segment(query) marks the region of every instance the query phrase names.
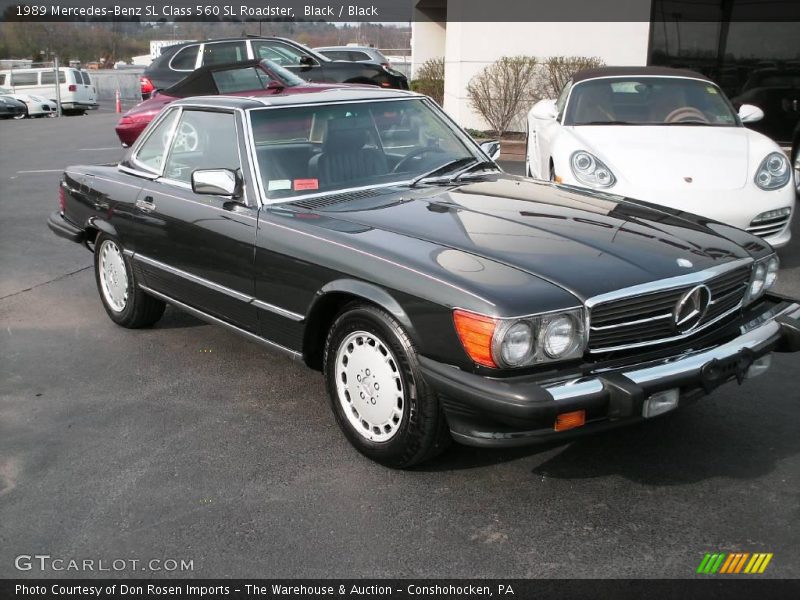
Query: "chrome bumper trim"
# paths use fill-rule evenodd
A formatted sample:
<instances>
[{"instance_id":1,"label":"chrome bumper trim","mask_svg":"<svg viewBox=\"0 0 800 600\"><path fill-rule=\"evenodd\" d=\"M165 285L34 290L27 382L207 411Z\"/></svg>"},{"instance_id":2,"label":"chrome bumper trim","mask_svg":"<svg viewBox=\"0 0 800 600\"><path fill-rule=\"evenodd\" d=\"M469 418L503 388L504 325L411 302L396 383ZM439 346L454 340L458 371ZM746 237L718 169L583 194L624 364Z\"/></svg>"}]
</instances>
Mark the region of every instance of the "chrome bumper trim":
<instances>
[{"instance_id":1,"label":"chrome bumper trim","mask_svg":"<svg viewBox=\"0 0 800 600\"><path fill-rule=\"evenodd\" d=\"M774 318L784 315L796 319L800 319L800 304L794 303L776 313L767 321L751 329L745 324L742 328L743 333L738 337L726 343L707 350L667 359L658 364L642 368L630 367L616 371L636 384L644 384L682 374L690 374L700 370L705 364L715 359L723 359L734 355L746 348L752 349L757 348L768 342L780 332L780 325ZM603 392L604 386L598 377L590 377L555 383L545 387L556 401L563 401Z\"/></svg>"}]
</instances>

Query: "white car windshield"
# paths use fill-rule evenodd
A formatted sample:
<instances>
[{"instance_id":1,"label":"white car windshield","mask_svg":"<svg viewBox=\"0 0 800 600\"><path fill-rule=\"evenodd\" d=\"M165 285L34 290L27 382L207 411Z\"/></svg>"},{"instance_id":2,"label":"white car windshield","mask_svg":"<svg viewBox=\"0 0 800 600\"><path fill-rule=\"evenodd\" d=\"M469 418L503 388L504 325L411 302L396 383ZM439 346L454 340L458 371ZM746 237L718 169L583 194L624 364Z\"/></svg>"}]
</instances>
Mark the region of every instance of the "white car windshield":
<instances>
[{"instance_id":1,"label":"white car windshield","mask_svg":"<svg viewBox=\"0 0 800 600\"><path fill-rule=\"evenodd\" d=\"M485 158L474 148L426 102L421 99L326 104L254 110L250 112L258 165L264 189L269 199L280 199L315 193L412 181L435 171L436 176L451 175Z\"/></svg>"},{"instance_id":2,"label":"white car windshield","mask_svg":"<svg viewBox=\"0 0 800 600\"><path fill-rule=\"evenodd\" d=\"M683 125L738 126L739 122L730 103L719 88L710 82L694 79L670 77L633 77L629 78L606 78L586 81L575 84L570 95L564 121L565 125Z\"/></svg>"}]
</instances>

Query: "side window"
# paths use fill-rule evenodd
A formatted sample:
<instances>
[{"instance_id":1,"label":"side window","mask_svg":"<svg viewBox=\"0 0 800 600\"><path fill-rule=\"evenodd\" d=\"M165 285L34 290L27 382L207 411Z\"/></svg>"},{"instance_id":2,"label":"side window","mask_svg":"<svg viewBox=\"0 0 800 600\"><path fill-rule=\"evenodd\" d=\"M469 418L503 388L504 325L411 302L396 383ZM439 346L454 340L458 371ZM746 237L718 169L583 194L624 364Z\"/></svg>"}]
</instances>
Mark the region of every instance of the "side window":
<instances>
[{"instance_id":1,"label":"side window","mask_svg":"<svg viewBox=\"0 0 800 600\"><path fill-rule=\"evenodd\" d=\"M55 82L55 73L52 71L45 71L41 73L41 85L53 85ZM63 71L59 71L59 83L66 83L65 73Z\"/></svg>"},{"instance_id":2,"label":"side window","mask_svg":"<svg viewBox=\"0 0 800 600\"><path fill-rule=\"evenodd\" d=\"M321 53L332 60L349 60L348 52L344 51L325 51Z\"/></svg>"},{"instance_id":3,"label":"side window","mask_svg":"<svg viewBox=\"0 0 800 600\"><path fill-rule=\"evenodd\" d=\"M224 168L236 170L240 168L235 118L232 113L215 112L198 110L185 110L177 127L170 153L165 166L164 177L187 183L191 183L191 172L200 169Z\"/></svg>"},{"instance_id":4,"label":"side window","mask_svg":"<svg viewBox=\"0 0 800 600\"><path fill-rule=\"evenodd\" d=\"M173 70L188 71L193 71L195 67L199 46L200 45L191 45L179 50L175 56L170 60L170 65Z\"/></svg>"},{"instance_id":5,"label":"side window","mask_svg":"<svg viewBox=\"0 0 800 600\"><path fill-rule=\"evenodd\" d=\"M556 106L558 114L558 119L560 120L563 114L567 99L569 95L570 90L572 86L572 81L568 81L562 89L556 102Z\"/></svg>"},{"instance_id":6,"label":"side window","mask_svg":"<svg viewBox=\"0 0 800 600\"><path fill-rule=\"evenodd\" d=\"M269 59L281 66L299 66L303 57L308 55L290 46L280 42L264 41L254 42L252 44L255 57L259 59Z\"/></svg>"},{"instance_id":7,"label":"side window","mask_svg":"<svg viewBox=\"0 0 800 600\"><path fill-rule=\"evenodd\" d=\"M261 69L253 67L239 69L229 69L211 73L220 94L263 89L266 89L270 79L266 72Z\"/></svg>"},{"instance_id":8,"label":"side window","mask_svg":"<svg viewBox=\"0 0 800 600\"><path fill-rule=\"evenodd\" d=\"M349 59L353 61L360 61L371 60L370 56L364 52L356 51L352 51L348 54L350 54Z\"/></svg>"},{"instance_id":9,"label":"side window","mask_svg":"<svg viewBox=\"0 0 800 600\"><path fill-rule=\"evenodd\" d=\"M12 73L12 83L14 86L33 85L38 85L38 72L27 73Z\"/></svg>"},{"instance_id":10,"label":"side window","mask_svg":"<svg viewBox=\"0 0 800 600\"><path fill-rule=\"evenodd\" d=\"M6 74L0 74L0 86L4 86L6 81Z\"/></svg>"},{"instance_id":11,"label":"side window","mask_svg":"<svg viewBox=\"0 0 800 600\"><path fill-rule=\"evenodd\" d=\"M202 65L205 66L243 61L247 59L247 54L245 42L230 42L208 43L204 44Z\"/></svg>"},{"instance_id":12,"label":"side window","mask_svg":"<svg viewBox=\"0 0 800 600\"><path fill-rule=\"evenodd\" d=\"M172 110L170 114L163 119L149 135L134 157L133 162L138 166L148 171L155 173L160 173L178 112L178 110Z\"/></svg>"}]
</instances>

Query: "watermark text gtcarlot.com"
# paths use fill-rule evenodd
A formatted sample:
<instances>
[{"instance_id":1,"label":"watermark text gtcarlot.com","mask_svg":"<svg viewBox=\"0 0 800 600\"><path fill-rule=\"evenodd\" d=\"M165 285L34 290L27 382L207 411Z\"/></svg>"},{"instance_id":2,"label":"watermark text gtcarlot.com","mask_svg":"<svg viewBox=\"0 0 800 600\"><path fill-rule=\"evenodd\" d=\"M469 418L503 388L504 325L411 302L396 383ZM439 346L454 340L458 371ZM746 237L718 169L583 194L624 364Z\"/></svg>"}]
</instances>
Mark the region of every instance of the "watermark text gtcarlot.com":
<instances>
[{"instance_id":1,"label":"watermark text gtcarlot.com","mask_svg":"<svg viewBox=\"0 0 800 600\"><path fill-rule=\"evenodd\" d=\"M100 572L147 571L156 572L194 571L193 559L136 559L124 558L110 559L81 559L58 557L42 554L34 555L20 555L15 558L14 565L18 571L47 571Z\"/></svg>"}]
</instances>

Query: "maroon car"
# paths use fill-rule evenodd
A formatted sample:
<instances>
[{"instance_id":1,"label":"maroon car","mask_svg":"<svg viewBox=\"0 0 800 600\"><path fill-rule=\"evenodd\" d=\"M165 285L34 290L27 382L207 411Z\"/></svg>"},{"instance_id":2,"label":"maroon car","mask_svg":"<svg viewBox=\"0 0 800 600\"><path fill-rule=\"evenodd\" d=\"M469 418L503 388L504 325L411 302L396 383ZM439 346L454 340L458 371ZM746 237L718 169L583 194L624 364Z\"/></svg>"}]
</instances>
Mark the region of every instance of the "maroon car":
<instances>
[{"instance_id":1,"label":"maroon car","mask_svg":"<svg viewBox=\"0 0 800 600\"><path fill-rule=\"evenodd\" d=\"M268 95L308 93L344 86L346 84L314 84L306 82L289 71L269 60L252 60L243 62L214 65L200 68L169 88L154 91L151 97L137 105L123 115L115 129L124 147L132 145L145 128L164 106L178 99L192 96L215 95L264 96Z\"/></svg>"}]
</instances>

